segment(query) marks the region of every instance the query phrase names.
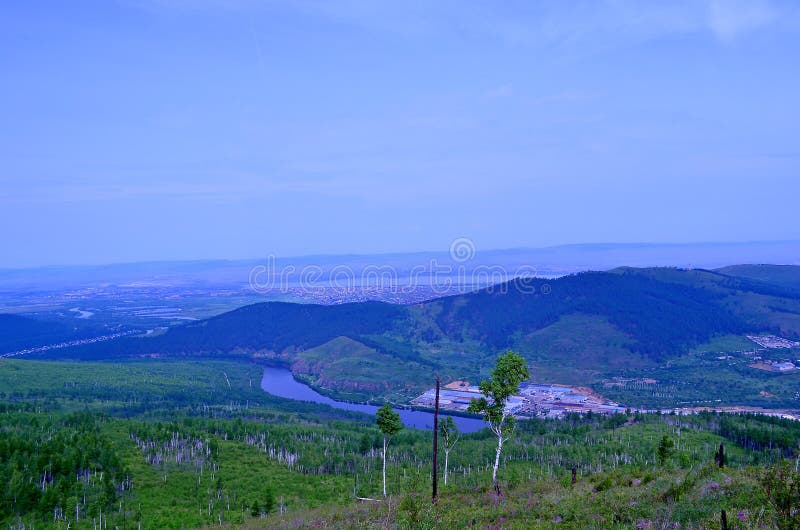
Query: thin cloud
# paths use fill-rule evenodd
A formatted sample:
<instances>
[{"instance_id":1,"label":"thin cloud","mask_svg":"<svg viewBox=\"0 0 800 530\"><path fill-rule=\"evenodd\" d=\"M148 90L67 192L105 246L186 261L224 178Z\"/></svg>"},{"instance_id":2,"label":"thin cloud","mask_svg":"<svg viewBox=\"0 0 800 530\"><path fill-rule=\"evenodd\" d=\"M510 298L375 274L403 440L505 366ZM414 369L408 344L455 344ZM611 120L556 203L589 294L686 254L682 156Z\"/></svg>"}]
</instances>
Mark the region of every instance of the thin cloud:
<instances>
[{"instance_id":1,"label":"thin cloud","mask_svg":"<svg viewBox=\"0 0 800 530\"><path fill-rule=\"evenodd\" d=\"M400 4L358 0L302 0L286 3L271 1L240 0L121 0L127 5L154 13L182 11L198 13L219 11L263 14L279 12L304 17L326 19L379 33L389 33L417 40L420 36L462 39L494 39L518 46L568 50L580 49L605 50L618 48L674 34L693 33L710 33L718 40L728 42L745 33L766 27L782 19L791 17L795 8L791 3L774 0L681 0L669 2L643 2L639 0L603 0L559 2L540 2L513 4L444 0L437 2L411 1Z\"/></svg>"},{"instance_id":2,"label":"thin cloud","mask_svg":"<svg viewBox=\"0 0 800 530\"><path fill-rule=\"evenodd\" d=\"M777 8L767 1L751 0L712 0L709 5L708 18L710 29L719 40L727 42L731 41L741 34L762 28L773 22L777 17Z\"/></svg>"}]
</instances>

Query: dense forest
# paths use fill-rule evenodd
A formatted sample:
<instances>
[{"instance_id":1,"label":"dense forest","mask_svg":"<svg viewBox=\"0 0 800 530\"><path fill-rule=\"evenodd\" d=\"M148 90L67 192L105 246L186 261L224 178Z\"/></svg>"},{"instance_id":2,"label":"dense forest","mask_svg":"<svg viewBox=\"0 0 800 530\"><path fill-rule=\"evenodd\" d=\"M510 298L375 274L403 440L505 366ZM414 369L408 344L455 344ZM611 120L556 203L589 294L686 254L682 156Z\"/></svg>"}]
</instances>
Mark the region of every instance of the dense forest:
<instances>
[{"instance_id":1,"label":"dense forest","mask_svg":"<svg viewBox=\"0 0 800 530\"><path fill-rule=\"evenodd\" d=\"M120 458L108 436L101 431L100 424L106 420L89 413L76 413L56 416L30 413L23 409L18 412L6 406L3 414L0 441L0 477L5 477L0 486L2 501L0 505L0 519L20 518L29 514L36 514L43 519L52 516L54 520L69 517L77 522L86 518L100 518L102 513L112 511L118 494L123 495L131 485L130 474L124 469Z\"/></svg>"},{"instance_id":2,"label":"dense forest","mask_svg":"<svg viewBox=\"0 0 800 530\"><path fill-rule=\"evenodd\" d=\"M584 273L552 281L538 280L517 280L503 292L502 287L438 301L442 309L436 321L451 335L459 333L465 328L484 342L499 347L509 346L509 338L521 332L543 328L554 323L563 315L577 313L606 316L613 325L633 338L635 350L658 360L689 347L706 341L713 335L723 333L741 333L747 329L746 323L719 303L722 295L709 290L656 280L647 276L633 273Z\"/></svg>"}]
</instances>

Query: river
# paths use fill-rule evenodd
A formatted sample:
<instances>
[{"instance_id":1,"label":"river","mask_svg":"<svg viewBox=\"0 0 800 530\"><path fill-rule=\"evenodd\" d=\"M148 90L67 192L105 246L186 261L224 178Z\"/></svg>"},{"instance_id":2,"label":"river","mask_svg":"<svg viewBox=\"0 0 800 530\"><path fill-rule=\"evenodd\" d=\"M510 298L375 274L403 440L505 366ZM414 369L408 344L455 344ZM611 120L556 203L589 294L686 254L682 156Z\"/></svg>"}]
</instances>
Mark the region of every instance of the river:
<instances>
[{"instance_id":1,"label":"river","mask_svg":"<svg viewBox=\"0 0 800 530\"><path fill-rule=\"evenodd\" d=\"M295 380L288 369L276 367L265 367L261 388L267 393L281 397L323 404L340 409L359 412L374 415L379 407L371 405L338 401L321 394L306 385ZM400 415L403 425L411 428L432 430L433 424L433 413L415 410L395 408L396 412ZM461 433L476 432L487 425L481 419L456 416L452 416ZM440 413L440 419L447 415Z\"/></svg>"}]
</instances>

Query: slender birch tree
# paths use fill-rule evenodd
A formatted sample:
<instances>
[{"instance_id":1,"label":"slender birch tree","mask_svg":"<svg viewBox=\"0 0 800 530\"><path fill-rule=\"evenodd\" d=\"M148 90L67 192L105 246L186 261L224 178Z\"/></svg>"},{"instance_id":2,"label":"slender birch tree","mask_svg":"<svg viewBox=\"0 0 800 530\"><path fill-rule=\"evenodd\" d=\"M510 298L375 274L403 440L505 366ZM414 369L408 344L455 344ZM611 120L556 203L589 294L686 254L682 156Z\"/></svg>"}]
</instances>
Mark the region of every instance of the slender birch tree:
<instances>
[{"instance_id":1,"label":"slender birch tree","mask_svg":"<svg viewBox=\"0 0 800 530\"><path fill-rule=\"evenodd\" d=\"M481 414L488 423L491 430L497 437L498 442L492 476L493 486L496 492L500 495L500 490L497 476L503 444L509 438L514 426L514 418L506 408L509 398L517 392L521 383L531 377L525 360L521 355L509 350L499 357L489 379L481 382L479 387L483 397L477 399L473 398L467 410L472 413Z\"/></svg>"},{"instance_id":2,"label":"slender birch tree","mask_svg":"<svg viewBox=\"0 0 800 530\"><path fill-rule=\"evenodd\" d=\"M448 473L449 454L459 439L459 429L451 416L446 416L440 424L439 429L440 434L444 443L445 460L444 467L444 473L443 477L445 486L447 485Z\"/></svg>"},{"instance_id":3,"label":"slender birch tree","mask_svg":"<svg viewBox=\"0 0 800 530\"><path fill-rule=\"evenodd\" d=\"M376 422L383 435L383 449L382 453L383 463L383 496L386 497L386 458L388 438L398 433L403 427L399 414L396 413L389 404L385 404L376 412Z\"/></svg>"}]
</instances>

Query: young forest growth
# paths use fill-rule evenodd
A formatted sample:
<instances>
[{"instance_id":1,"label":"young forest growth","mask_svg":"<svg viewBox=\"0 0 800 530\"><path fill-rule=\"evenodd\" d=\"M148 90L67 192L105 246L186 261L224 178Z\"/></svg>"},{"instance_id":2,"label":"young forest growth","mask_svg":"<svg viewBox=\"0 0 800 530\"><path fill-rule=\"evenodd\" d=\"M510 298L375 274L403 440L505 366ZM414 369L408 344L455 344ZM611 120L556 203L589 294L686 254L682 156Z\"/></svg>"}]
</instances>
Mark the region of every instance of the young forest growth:
<instances>
[{"instance_id":1,"label":"young forest growth","mask_svg":"<svg viewBox=\"0 0 800 530\"><path fill-rule=\"evenodd\" d=\"M520 355L510 350L499 357L489 379L481 382L479 388L484 397L477 399L472 399L468 408L469 412L483 415L484 419L490 424L490 429L497 437L497 445L492 477L493 488L500 495L500 491L497 475L503 444L507 440L514 428L514 420L506 405L510 397L517 392L521 383L531 377L525 359Z\"/></svg>"},{"instance_id":2,"label":"young forest growth","mask_svg":"<svg viewBox=\"0 0 800 530\"><path fill-rule=\"evenodd\" d=\"M449 461L449 454L457 442L459 437L459 433L458 428L451 416L446 416L439 426L439 431L443 441L444 445L445 458L443 479L445 487L447 485Z\"/></svg>"},{"instance_id":3,"label":"young forest growth","mask_svg":"<svg viewBox=\"0 0 800 530\"><path fill-rule=\"evenodd\" d=\"M497 441L490 429L461 434L447 461L447 488L434 505L428 501L425 486L432 476L431 431L409 429L380 431L374 417L273 399L248 383L260 375L262 367L243 363L142 361L128 364L49 363L0 360L0 528L93 530L103 528L357 528L574 528L719 528L724 508L731 528L797 528L799 476L796 467L800 437L800 422L775 417L707 412L690 415L630 413L608 416L591 414L518 421L502 447L502 497L491 488ZM380 491L385 476L387 495L381 502L356 502ZM721 470L715 457L724 442L725 467ZM448 424L446 416L439 427L439 442L446 449L442 427ZM659 465L658 453L663 437L663 465ZM380 417L395 415L388 406Z\"/></svg>"}]
</instances>

